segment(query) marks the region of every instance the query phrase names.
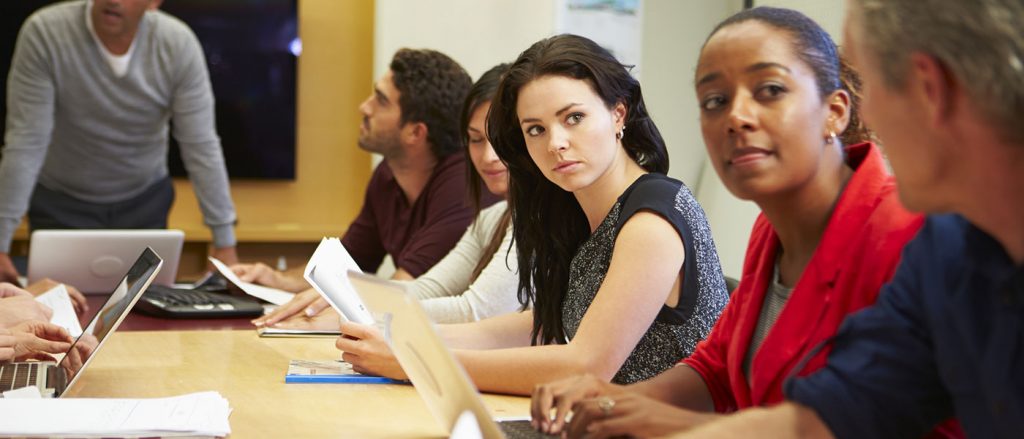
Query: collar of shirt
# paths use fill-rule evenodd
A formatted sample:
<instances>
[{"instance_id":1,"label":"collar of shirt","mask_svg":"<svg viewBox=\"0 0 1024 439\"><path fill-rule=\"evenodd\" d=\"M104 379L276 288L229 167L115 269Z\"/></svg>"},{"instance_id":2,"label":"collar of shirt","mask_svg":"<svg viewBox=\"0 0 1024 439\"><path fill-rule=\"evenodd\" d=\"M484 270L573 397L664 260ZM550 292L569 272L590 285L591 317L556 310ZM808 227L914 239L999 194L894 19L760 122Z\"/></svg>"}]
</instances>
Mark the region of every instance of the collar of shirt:
<instances>
[{"instance_id":1,"label":"collar of shirt","mask_svg":"<svg viewBox=\"0 0 1024 439\"><path fill-rule=\"evenodd\" d=\"M966 257L971 261L971 268L975 275L982 276L990 281L999 291L1008 305L1017 306L1024 306L1024 265L1016 266L1002 245L994 238L973 224L968 223L964 233Z\"/></svg>"},{"instance_id":2,"label":"collar of shirt","mask_svg":"<svg viewBox=\"0 0 1024 439\"><path fill-rule=\"evenodd\" d=\"M424 194L428 193L435 179L444 171L449 167L458 165L463 159L462 152L458 152L439 159L425 185L420 197L418 197L416 202L412 203L413 206L422 198ZM380 165L384 167L385 172L382 172L381 179L381 183L389 186L398 193L403 194L401 198L406 206L411 206L401 187L398 183L393 171L387 161L383 160Z\"/></svg>"},{"instance_id":3,"label":"collar of shirt","mask_svg":"<svg viewBox=\"0 0 1024 439\"><path fill-rule=\"evenodd\" d=\"M109 51L99 38L95 31L94 25L91 18L91 12L93 8L93 0L87 0L85 11L85 23L90 35L99 48L101 53L111 68L114 74L119 77L123 77L127 72L128 65L135 47L135 40L134 38L127 52L122 55L115 55ZM138 31L135 32L137 38Z\"/></svg>"}]
</instances>

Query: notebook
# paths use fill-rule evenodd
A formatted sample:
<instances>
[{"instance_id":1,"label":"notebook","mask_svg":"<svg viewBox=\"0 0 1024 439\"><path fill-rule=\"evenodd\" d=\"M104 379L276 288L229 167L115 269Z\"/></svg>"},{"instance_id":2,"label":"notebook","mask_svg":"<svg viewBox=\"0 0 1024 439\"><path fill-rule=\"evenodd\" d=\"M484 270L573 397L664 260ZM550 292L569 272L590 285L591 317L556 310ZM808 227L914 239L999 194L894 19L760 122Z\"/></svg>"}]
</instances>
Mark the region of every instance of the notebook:
<instances>
[{"instance_id":1,"label":"notebook","mask_svg":"<svg viewBox=\"0 0 1024 439\"><path fill-rule=\"evenodd\" d=\"M408 295L404 285L356 272L349 271L349 280L362 300L373 313L381 315L384 335L398 361L434 416L450 434L461 414L467 412L474 414L484 438L529 437L545 438L558 436L546 435L532 429L527 419L494 421L468 376L438 335L418 300Z\"/></svg>"},{"instance_id":2,"label":"notebook","mask_svg":"<svg viewBox=\"0 0 1024 439\"><path fill-rule=\"evenodd\" d=\"M34 361L28 362L13 362L0 365L0 392L34 385L40 389L43 397L59 397L72 387L103 345L109 335L114 332L156 276L162 266L162 259L148 246L129 269L83 332L74 342L59 363ZM90 347L78 368L72 364L70 353L81 347Z\"/></svg>"}]
</instances>

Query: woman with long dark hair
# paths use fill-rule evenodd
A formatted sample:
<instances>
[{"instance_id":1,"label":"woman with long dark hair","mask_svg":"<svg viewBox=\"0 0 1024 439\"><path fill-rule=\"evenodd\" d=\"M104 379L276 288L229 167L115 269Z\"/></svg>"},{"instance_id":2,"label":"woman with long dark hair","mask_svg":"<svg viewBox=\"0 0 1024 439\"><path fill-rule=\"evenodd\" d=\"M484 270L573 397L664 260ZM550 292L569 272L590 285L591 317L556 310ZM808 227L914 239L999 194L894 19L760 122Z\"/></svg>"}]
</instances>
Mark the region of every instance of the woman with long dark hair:
<instances>
[{"instance_id":1,"label":"woman with long dark hair","mask_svg":"<svg viewBox=\"0 0 1024 439\"><path fill-rule=\"evenodd\" d=\"M618 383L632 383L655 375L687 356L715 322L727 300L724 279L704 213L683 183L667 177L668 159L664 143L645 107L639 84L609 52L588 39L572 35L560 35L537 42L518 57L503 80L492 103L487 130L489 138L510 172L509 201L520 270L519 293L524 312L468 324L440 326L441 333L456 350L456 355L481 390L526 395L539 383L584 372ZM375 328L345 322L337 346L356 370L393 377L405 377Z\"/></svg>"}]
</instances>

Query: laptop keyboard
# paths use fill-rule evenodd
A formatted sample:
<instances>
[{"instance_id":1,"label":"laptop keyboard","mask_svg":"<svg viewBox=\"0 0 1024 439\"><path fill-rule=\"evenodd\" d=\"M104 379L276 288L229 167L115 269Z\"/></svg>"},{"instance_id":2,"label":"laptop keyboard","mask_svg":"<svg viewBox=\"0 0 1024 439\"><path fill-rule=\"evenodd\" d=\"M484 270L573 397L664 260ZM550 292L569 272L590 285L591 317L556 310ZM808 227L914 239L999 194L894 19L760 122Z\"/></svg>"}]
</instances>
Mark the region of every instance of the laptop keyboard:
<instances>
[{"instance_id":1,"label":"laptop keyboard","mask_svg":"<svg viewBox=\"0 0 1024 439\"><path fill-rule=\"evenodd\" d=\"M515 421L502 421L498 422L499 427L508 439L513 439L548 438L556 438L560 436L556 435L547 435L532 428L529 420L517 420Z\"/></svg>"},{"instance_id":2,"label":"laptop keyboard","mask_svg":"<svg viewBox=\"0 0 1024 439\"><path fill-rule=\"evenodd\" d=\"M0 391L6 391L24 387L36 384L41 364L42 363L30 362L28 363L9 363L0 365Z\"/></svg>"}]
</instances>

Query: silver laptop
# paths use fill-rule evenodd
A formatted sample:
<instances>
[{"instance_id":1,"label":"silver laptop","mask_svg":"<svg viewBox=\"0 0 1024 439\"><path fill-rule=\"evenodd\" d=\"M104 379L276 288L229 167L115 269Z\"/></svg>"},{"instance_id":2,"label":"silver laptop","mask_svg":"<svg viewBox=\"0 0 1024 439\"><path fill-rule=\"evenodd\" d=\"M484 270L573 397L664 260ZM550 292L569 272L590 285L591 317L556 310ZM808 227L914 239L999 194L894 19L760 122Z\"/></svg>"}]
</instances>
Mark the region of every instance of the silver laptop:
<instances>
[{"instance_id":1,"label":"silver laptop","mask_svg":"<svg viewBox=\"0 0 1024 439\"><path fill-rule=\"evenodd\" d=\"M76 382L109 336L114 332L159 272L163 261L151 248L145 248L135 262L126 273L87 327L71 346L60 363L32 361L0 364L0 391L6 391L34 385L38 387L44 397L59 397ZM80 357L80 365L74 364L74 357ZM83 354L73 356L72 350Z\"/></svg>"},{"instance_id":2,"label":"silver laptop","mask_svg":"<svg viewBox=\"0 0 1024 439\"><path fill-rule=\"evenodd\" d=\"M546 435L532 429L527 419L494 421L468 376L436 332L431 321L417 300L408 295L404 285L357 272L349 271L349 277L353 286L367 307L381 318L385 337L389 340L393 353L433 415L450 434L462 412L471 412L476 418L484 438L557 437Z\"/></svg>"},{"instance_id":3,"label":"silver laptop","mask_svg":"<svg viewBox=\"0 0 1024 439\"><path fill-rule=\"evenodd\" d=\"M38 230L31 234L27 274L29 284L44 278L49 278L71 285L85 293L105 293L110 291L132 263L138 254L148 247L153 249L164 261L163 268L154 282L159 285L170 286L174 283L185 234L180 230Z\"/></svg>"}]
</instances>

